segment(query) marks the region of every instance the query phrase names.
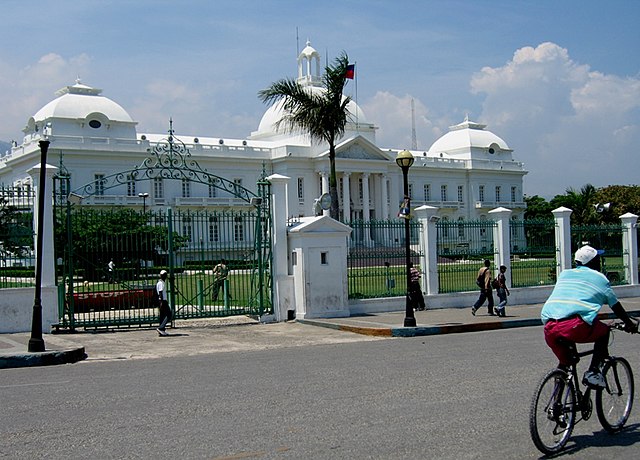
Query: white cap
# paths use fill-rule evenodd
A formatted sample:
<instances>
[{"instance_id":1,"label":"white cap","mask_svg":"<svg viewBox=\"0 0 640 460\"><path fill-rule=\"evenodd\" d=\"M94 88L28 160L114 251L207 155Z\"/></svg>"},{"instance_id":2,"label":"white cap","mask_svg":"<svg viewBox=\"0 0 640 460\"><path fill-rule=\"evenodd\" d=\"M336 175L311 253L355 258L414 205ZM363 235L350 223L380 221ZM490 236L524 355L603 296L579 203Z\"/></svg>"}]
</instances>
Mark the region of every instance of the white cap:
<instances>
[{"instance_id":1,"label":"white cap","mask_svg":"<svg viewBox=\"0 0 640 460\"><path fill-rule=\"evenodd\" d=\"M592 260L598 255L604 254L604 250L597 250L590 246L586 245L577 250L575 254L574 261L582 263L580 264L585 265Z\"/></svg>"},{"instance_id":2,"label":"white cap","mask_svg":"<svg viewBox=\"0 0 640 460\"><path fill-rule=\"evenodd\" d=\"M161 270L160 273L160 275L165 275L169 273L165 270Z\"/></svg>"}]
</instances>

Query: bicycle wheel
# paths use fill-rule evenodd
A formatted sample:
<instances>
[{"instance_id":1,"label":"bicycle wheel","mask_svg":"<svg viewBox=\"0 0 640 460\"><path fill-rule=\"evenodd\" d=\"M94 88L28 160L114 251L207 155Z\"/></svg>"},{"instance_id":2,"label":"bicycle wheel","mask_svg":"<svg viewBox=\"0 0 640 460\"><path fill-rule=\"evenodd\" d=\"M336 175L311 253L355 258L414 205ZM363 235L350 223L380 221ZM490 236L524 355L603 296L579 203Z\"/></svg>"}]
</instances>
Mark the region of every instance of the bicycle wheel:
<instances>
[{"instance_id":1,"label":"bicycle wheel","mask_svg":"<svg viewBox=\"0 0 640 460\"><path fill-rule=\"evenodd\" d=\"M596 393L596 409L599 420L604 429L611 433L621 430L627 421L632 409L634 394L634 380L631 368L628 362L623 358L613 358L606 362L603 371L606 387Z\"/></svg>"},{"instance_id":2,"label":"bicycle wheel","mask_svg":"<svg viewBox=\"0 0 640 460\"><path fill-rule=\"evenodd\" d=\"M554 369L546 374L541 380L534 395L531 403L529 423L531 438L537 448L544 454L551 454L556 453L564 447L571 435L575 424L576 412L576 394L573 381L569 380L567 372L558 369Z\"/></svg>"}]
</instances>

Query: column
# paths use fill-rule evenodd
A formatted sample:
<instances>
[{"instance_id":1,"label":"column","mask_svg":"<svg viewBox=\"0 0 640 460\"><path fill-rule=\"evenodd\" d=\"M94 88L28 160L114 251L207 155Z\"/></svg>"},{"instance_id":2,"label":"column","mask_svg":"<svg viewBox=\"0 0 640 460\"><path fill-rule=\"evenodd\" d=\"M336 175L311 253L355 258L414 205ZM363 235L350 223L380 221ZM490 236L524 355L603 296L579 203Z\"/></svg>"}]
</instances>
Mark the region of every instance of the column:
<instances>
[{"instance_id":1,"label":"column","mask_svg":"<svg viewBox=\"0 0 640 460\"><path fill-rule=\"evenodd\" d=\"M292 304L292 299L287 299L287 294L291 295L287 290L285 280L288 274L288 253L287 230L288 208L287 186L290 178L279 174L274 174L265 178L271 182L271 192L273 232L272 248L273 264L272 272L274 279L274 297L273 301L274 309L274 313L276 321L283 321L287 320L287 315L286 306Z\"/></svg>"},{"instance_id":2,"label":"column","mask_svg":"<svg viewBox=\"0 0 640 460\"><path fill-rule=\"evenodd\" d=\"M563 270L572 268L571 253L571 241L570 218L573 211L565 207L561 207L552 211L552 213L556 222L555 230L556 252L556 276L559 276Z\"/></svg>"},{"instance_id":3,"label":"column","mask_svg":"<svg viewBox=\"0 0 640 460\"><path fill-rule=\"evenodd\" d=\"M44 212L43 239L43 243L42 248L43 252L42 257L41 287L52 287L56 285L55 272L54 237L53 202L52 198L53 194L53 177L56 173L58 169L57 167L47 164L45 173L46 177ZM38 228L39 193L38 189L41 171L40 163L27 170L27 173L31 176L35 194L33 207L34 229ZM34 233L34 248L36 235ZM34 255L38 258L38 254Z\"/></svg>"},{"instance_id":4,"label":"column","mask_svg":"<svg viewBox=\"0 0 640 460\"><path fill-rule=\"evenodd\" d=\"M620 217L622 224L626 229L623 239L623 255L629 259L625 261L625 278L630 285L635 285L639 284L638 268L637 223L638 216L631 213L626 213Z\"/></svg>"},{"instance_id":5,"label":"column","mask_svg":"<svg viewBox=\"0 0 640 460\"><path fill-rule=\"evenodd\" d=\"M362 202L363 214L364 230L363 241L364 245L370 247L374 245L371 238L370 217L370 200L369 177L370 177L369 173L362 173L363 195L363 204Z\"/></svg>"},{"instance_id":6,"label":"column","mask_svg":"<svg viewBox=\"0 0 640 460\"><path fill-rule=\"evenodd\" d=\"M330 192L329 187L329 173L323 171L319 173L321 177L321 190L322 194L328 193ZM330 214L330 210L323 210L323 215L328 215Z\"/></svg>"},{"instance_id":7,"label":"column","mask_svg":"<svg viewBox=\"0 0 640 460\"><path fill-rule=\"evenodd\" d=\"M438 272L437 265L437 232L436 225L439 220L437 214L438 208L426 205L413 209L414 213L419 220L422 227L421 250L423 254L420 264L423 274L423 281L422 290L428 295L438 294L439 290Z\"/></svg>"},{"instance_id":8,"label":"column","mask_svg":"<svg viewBox=\"0 0 640 460\"><path fill-rule=\"evenodd\" d=\"M510 227L509 222L511 217L512 211L503 207L499 207L490 211L488 213L492 219L496 221L497 225L494 228L494 232L493 239L497 254L495 255L494 264L497 268L503 265L507 267L507 271L505 275L507 287L511 286L510 246ZM494 278L497 274L493 274Z\"/></svg>"},{"instance_id":9,"label":"column","mask_svg":"<svg viewBox=\"0 0 640 460\"><path fill-rule=\"evenodd\" d=\"M352 173L347 172L343 172L342 177L343 199L342 207L343 211L343 222L351 222L350 197L350 174Z\"/></svg>"},{"instance_id":10,"label":"column","mask_svg":"<svg viewBox=\"0 0 640 460\"><path fill-rule=\"evenodd\" d=\"M380 220L385 220L389 219L389 204L388 183L388 179L386 174L380 174L381 194L381 200L382 202L380 207L381 213Z\"/></svg>"}]
</instances>

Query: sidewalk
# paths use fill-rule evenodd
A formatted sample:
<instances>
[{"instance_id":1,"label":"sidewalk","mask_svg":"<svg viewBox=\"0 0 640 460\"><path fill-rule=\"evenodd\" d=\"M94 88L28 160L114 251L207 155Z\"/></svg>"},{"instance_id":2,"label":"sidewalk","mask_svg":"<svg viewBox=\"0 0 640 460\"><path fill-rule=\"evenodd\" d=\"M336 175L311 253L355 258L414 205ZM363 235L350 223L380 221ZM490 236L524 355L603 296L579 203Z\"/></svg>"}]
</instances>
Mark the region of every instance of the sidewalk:
<instances>
[{"instance_id":1,"label":"sidewalk","mask_svg":"<svg viewBox=\"0 0 640 460\"><path fill-rule=\"evenodd\" d=\"M154 329L113 330L70 334L44 334L46 351L41 353L28 353L30 333L0 334L0 369L7 368L73 363L83 360L141 359L242 350L258 350L277 347L296 346L325 343L341 343L366 340L378 340L388 337L408 337L483 331L520 327L539 326L541 305L507 306L506 317L488 316L486 306L479 309L476 316L472 316L470 308L433 309L415 312L417 328L403 328L405 311L373 314L343 318L317 319L304 319L283 323L263 324L246 317L236 317L176 322L168 337L159 337ZM640 297L621 299L622 304L632 316L640 316ZM609 308L605 307L602 314L605 318L614 317Z\"/></svg>"}]
</instances>

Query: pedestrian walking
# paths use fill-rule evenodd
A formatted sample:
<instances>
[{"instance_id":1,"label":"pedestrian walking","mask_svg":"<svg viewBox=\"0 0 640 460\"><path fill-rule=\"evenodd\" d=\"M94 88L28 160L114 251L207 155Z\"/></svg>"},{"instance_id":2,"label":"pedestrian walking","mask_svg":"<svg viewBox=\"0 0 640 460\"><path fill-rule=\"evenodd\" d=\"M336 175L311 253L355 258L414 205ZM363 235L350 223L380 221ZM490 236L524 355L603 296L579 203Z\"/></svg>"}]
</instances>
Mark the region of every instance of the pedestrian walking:
<instances>
[{"instance_id":1,"label":"pedestrian walking","mask_svg":"<svg viewBox=\"0 0 640 460\"><path fill-rule=\"evenodd\" d=\"M160 270L160 278L156 285L156 289L159 302L159 318L160 324L158 328L156 329L160 336L167 336L168 334L165 329L167 324L172 320L172 312L168 302L166 281L168 273L166 270Z\"/></svg>"},{"instance_id":2,"label":"pedestrian walking","mask_svg":"<svg viewBox=\"0 0 640 460\"><path fill-rule=\"evenodd\" d=\"M475 315L478 309L484 304L486 299L488 302L488 315L494 316L495 314L493 310L494 302L491 283L492 281L492 275L490 269L491 261L485 258L483 267L479 269L476 283L480 289L480 294L478 299L472 307L472 315Z\"/></svg>"},{"instance_id":3,"label":"pedestrian walking","mask_svg":"<svg viewBox=\"0 0 640 460\"><path fill-rule=\"evenodd\" d=\"M224 284L225 280L227 280L229 273L229 269L227 265L227 261L225 259L221 259L221 261L215 266L213 271L214 279L212 290L213 292L213 300L217 301L220 289Z\"/></svg>"},{"instance_id":4,"label":"pedestrian walking","mask_svg":"<svg viewBox=\"0 0 640 460\"><path fill-rule=\"evenodd\" d=\"M115 264L111 258L110 261L107 265L108 273L108 282L112 284L115 280L115 275L114 277L115 269Z\"/></svg>"},{"instance_id":5,"label":"pedestrian walking","mask_svg":"<svg viewBox=\"0 0 640 460\"><path fill-rule=\"evenodd\" d=\"M500 265L499 272L495 280L494 279L497 294L499 299L499 303L497 307L494 307L495 314L502 317L506 317L506 312L505 308L507 303L507 297L510 293L506 285L506 277L505 275L507 268L505 265Z\"/></svg>"},{"instance_id":6,"label":"pedestrian walking","mask_svg":"<svg viewBox=\"0 0 640 460\"><path fill-rule=\"evenodd\" d=\"M420 282L421 275L420 271L413 266L413 263L410 263L410 277L409 294L412 305L414 309L422 311L426 309L424 297L421 289Z\"/></svg>"}]
</instances>

